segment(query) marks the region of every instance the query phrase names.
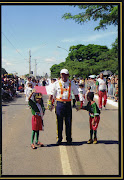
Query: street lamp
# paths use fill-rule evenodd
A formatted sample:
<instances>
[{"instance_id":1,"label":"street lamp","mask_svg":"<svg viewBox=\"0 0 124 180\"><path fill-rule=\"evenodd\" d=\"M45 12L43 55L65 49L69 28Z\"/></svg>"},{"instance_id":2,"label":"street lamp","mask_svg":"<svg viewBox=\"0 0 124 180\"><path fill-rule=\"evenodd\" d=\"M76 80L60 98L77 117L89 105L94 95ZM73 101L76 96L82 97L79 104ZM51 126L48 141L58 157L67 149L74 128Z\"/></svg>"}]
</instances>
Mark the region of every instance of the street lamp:
<instances>
[{"instance_id":1,"label":"street lamp","mask_svg":"<svg viewBox=\"0 0 124 180\"><path fill-rule=\"evenodd\" d=\"M66 49L59 46L56 47L59 48L66 50L69 54L69 51Z\"/></svg>"},{"instance_id":2,"label":"street lamp","mask_svg":"<svg viewBox=\"0 0 124 180\"><path fill-rule=\"evenodd\" d=\"M59 48L66 50L69 54L69 51L66 49L59 46L56 47ZM73 78L73 75L72 64L71 67L72 75L71 75Z\"/></svg>"}]
</instances>

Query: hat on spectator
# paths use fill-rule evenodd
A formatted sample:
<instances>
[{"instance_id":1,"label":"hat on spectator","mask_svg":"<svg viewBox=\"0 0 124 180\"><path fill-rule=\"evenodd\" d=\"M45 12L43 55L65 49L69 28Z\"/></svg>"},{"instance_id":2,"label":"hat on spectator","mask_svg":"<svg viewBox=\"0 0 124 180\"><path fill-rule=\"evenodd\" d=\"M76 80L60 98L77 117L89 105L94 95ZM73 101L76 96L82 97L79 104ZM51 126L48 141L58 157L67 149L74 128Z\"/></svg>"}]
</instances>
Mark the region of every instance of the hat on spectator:
<instances>
[{"instance_id":1,"label":"hat on spectator","mask_svg":"<svg viewBox=\"0 0 124 180\"><path fill-rule=\"evenodd\" d=\"M69 74L69 71L66 69L62 69L60 72L61 75L62 73L65 74Z\"/></svg>"}]
</instances>

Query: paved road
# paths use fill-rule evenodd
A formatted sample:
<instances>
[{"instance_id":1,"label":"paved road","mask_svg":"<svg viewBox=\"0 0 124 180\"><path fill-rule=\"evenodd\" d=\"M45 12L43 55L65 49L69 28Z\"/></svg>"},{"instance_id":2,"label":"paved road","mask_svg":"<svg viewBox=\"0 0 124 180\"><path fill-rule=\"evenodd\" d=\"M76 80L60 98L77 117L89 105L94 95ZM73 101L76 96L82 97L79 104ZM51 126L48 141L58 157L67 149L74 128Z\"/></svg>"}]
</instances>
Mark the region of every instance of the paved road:
<instances>
[{"instance_id":1,"label":"paved road","mask_svg":"<svg viewBox=\"0 0 124 180\"><path fill-rule=\"evenodd\" d=\"M67 146L65 142L65 134L63 130L63 136L64 138L62 146L56 146L56 119L54 111L52 112L46 110L46 113L44 117L44 131L40 132L40 141L44 143L46 147L42 147L32 150L30 146L31 142L31 113L28 107L23 94L20 95L20 96L10 103L3 103L2 110L2 174L5 175L71 175L119 175L119 160L118 129L118 109L113 106L108 104L106 110L102 110L101 117L98 129L98 144L88 144L86 143L89 138L89 131L88 112L83 110L77 112L73 108L73 120L72 133L73 143L71 146ZM47 96L44 96L44 101L46 105Z\"/></svg>"}]
</instances>

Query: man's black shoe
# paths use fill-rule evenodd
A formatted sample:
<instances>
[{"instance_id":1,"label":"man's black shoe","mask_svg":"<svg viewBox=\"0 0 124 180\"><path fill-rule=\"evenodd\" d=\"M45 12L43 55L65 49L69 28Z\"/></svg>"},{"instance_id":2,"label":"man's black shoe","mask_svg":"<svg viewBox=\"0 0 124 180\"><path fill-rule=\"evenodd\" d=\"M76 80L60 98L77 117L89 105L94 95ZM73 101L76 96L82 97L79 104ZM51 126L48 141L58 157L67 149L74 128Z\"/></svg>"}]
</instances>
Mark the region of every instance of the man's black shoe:
<instances>
[{"instance_id":1,"label":"man's black shoe","mask_svg":"<svg viewBox=\"0 0 124 180\"><path fill-rule=\"evenodd\" d=\"M71 145L72 143L72 141L67 141L67 145Z\"/></svg>"},{"instance_id":2,"label":"man's black shoe","mask_svg":"<svg viewBox=\"0 0 124 180\"><path fill-rule=\"evenodd\" d=\"M60 145L62 143L59 139L56 143L56 145Z\"/></svg>"}]
</instances>

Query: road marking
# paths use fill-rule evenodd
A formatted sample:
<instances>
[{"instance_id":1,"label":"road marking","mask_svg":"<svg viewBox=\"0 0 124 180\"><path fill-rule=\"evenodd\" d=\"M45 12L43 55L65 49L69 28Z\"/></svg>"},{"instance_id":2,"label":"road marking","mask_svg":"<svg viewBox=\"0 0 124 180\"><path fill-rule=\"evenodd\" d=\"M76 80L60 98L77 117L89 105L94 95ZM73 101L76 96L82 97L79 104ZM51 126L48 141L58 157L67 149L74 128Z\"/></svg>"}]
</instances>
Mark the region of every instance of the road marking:
<instances>
[{"instance_id":1,"label":"road marking","mask_svg":"<svg viewBox=\"0 0 124 180\"><path fill-rule=\"evenodd\" d=\"M60 155L62 167L63 173L63 175L72 175L72 171L70 165L68 156L67 151L65 146L60 146L62 145L59 146L60 150Z\"/></svg>"}]
</instances>

